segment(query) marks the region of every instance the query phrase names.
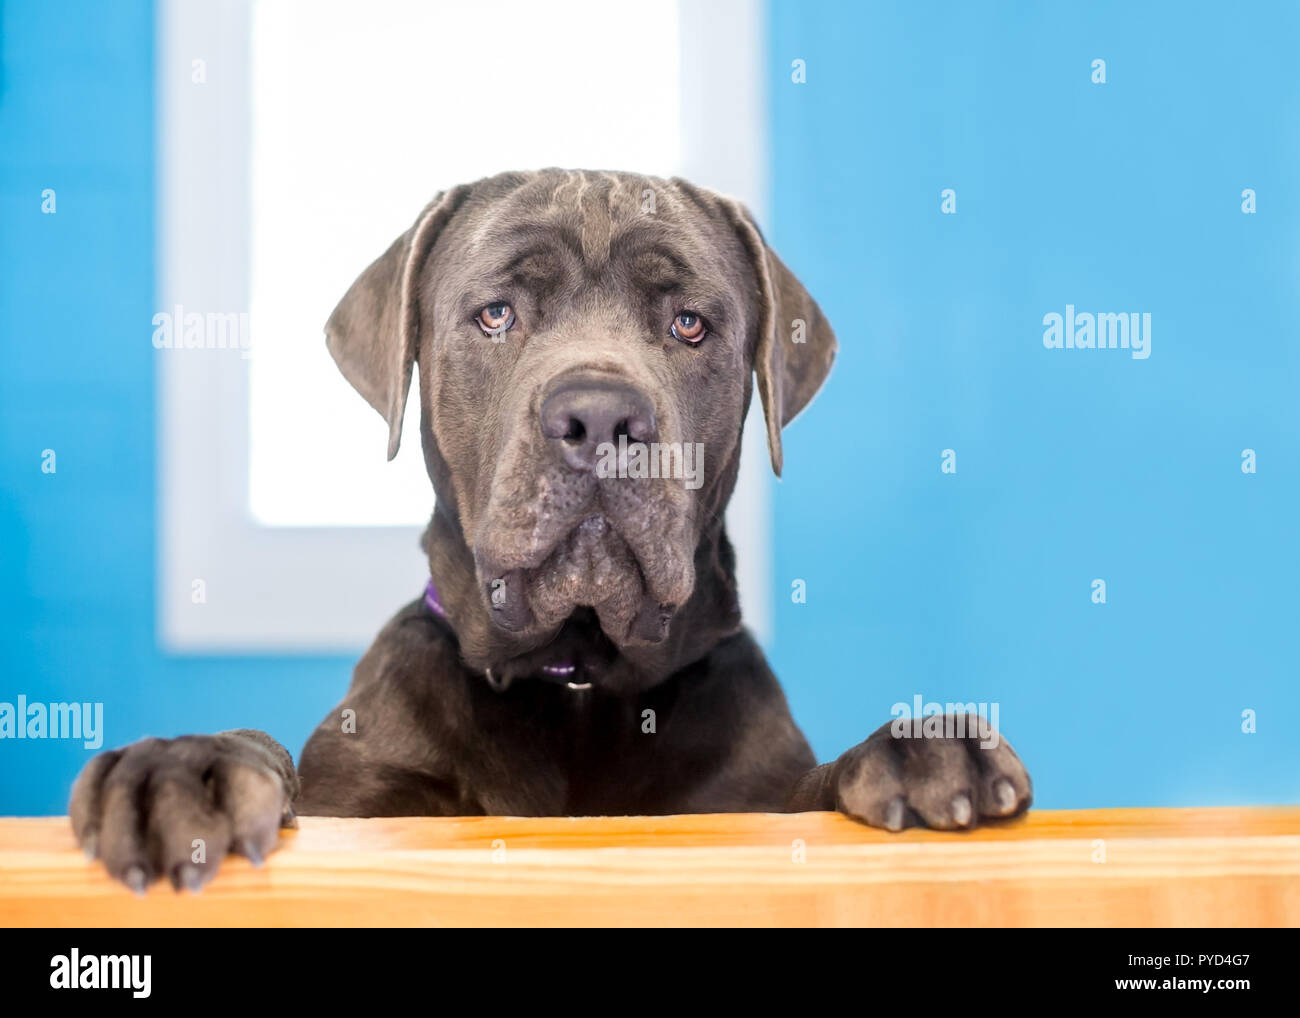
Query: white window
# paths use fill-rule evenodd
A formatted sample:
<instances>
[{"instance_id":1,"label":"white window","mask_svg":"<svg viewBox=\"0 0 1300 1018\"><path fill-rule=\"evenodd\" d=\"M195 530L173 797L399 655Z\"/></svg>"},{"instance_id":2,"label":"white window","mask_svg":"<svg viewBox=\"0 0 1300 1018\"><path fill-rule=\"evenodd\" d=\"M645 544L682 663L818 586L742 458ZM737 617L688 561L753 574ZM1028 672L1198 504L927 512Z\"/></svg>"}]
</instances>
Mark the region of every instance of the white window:
<instances>
[{"instance_id":1,"label":"white window","mask_svg":"<svg viewBox=\"0 0 1300 1018\"><path fill-rule=\"evenodd\" d=\"M410 399L402 452L388 464L385 423L343 380L324 348L323 323L353 279L407 227L434 191L506 169L562 165L679 174L743 199L763 218L761 0L726 0L716 3L494 0L445 4L410 0L252 0L215 4L168 0L158 8L159 312L173 317L173 347L159 349L160 627L164 645L173 650L354 650L368 643L388 616L421 590L427 569L417 541L434 499L418 446L418 397ZM728 527L741 561L741 594L748 622L763 636L768 631L768 527L763 429L752 420ZM187 321L204 330L191 341Z\"/></svg>"}]
</instances>

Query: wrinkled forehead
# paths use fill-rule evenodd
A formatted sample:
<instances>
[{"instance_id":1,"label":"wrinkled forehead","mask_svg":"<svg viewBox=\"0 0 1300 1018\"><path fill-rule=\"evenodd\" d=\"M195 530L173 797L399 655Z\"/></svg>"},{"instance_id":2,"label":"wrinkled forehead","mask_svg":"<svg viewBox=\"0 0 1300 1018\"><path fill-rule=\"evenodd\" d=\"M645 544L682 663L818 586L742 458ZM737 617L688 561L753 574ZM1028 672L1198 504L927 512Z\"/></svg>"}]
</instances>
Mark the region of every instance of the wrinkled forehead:
<instances>
[{"instance_id":1,"label":"wrinkled forehead","mask_svg":"<svg viewBox=\"0 0 1300 1018\"><path fill-rule=\"evenodd\" d=\"M664 287L721 289L745 285L748 267L736 233L704 196L682 189L675 182L628 174L581 171L548 171L503 182L491 181L471 201L460 223L455 224L452 264L463 279L495 274L541 272L560 263L579 266L589 281L613 278L630 269L643 281L660 279Z\"/></svg>"}]
</instances>

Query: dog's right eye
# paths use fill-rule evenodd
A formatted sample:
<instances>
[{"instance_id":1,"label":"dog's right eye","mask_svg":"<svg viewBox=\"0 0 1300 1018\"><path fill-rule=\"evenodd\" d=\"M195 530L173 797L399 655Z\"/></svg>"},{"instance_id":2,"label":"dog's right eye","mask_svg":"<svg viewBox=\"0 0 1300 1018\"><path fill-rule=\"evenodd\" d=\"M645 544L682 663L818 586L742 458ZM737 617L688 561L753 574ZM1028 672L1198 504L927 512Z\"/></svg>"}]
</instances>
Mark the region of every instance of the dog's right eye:
<instances>
[{"instance_id":1,"label":"dog's right eye","mask_svg":"<svg viewBox=\"0 0 1300 1018\"><path fill-rule=\"evenodd\" d=\"M515 321L515 315L512 306L508 303L499 301L488 304L478 312L476 319L480 327L487 335L494 336L499 335L509 330Z\"/></svg>"}]
</instances>

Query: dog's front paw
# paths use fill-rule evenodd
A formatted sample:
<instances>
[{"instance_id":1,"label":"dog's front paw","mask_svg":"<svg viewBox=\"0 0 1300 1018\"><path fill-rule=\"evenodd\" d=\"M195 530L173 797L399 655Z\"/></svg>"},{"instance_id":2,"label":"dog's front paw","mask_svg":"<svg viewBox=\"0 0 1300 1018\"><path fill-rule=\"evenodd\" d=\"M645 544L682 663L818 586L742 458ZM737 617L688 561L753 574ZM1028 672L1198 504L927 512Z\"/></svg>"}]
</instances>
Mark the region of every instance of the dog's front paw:
<instances>
[{"instance_id":1,"label":"dog's front paw","mask_svg":"<svg viewBox=\"0 0 1300 1018\"><path fill-rule=\"evenodd\" d=\"M982 717L950 715L943 718L928 718L929 725L908 720L886 724L859 745L843 754L833 769L836 809L869 825L896 831L905 827L921 825L939 829L969 828L985 819L1010 817L1027 809L1032 799L1032 787L1028 772L1010 745Z\"/></svg>"},{"instance_id":2,"label":"dog's front paw","mask_svg":"<svg viewBox=\"0 0 1300 1018\"><path fill-rule=\"evenodd\" d=\"M296 826L291 804L299 785L289 754L264 733L242 730L210 736L185 736L173 739L147 739L91 758L74 784L69 810L76 838L88 857L100 860L114 878L141 894L155 877L166 876L176 890L197 891L211 878L228 850L241 853L257 864L275 846L281 826Z\"/></svg>"}]
</instances>

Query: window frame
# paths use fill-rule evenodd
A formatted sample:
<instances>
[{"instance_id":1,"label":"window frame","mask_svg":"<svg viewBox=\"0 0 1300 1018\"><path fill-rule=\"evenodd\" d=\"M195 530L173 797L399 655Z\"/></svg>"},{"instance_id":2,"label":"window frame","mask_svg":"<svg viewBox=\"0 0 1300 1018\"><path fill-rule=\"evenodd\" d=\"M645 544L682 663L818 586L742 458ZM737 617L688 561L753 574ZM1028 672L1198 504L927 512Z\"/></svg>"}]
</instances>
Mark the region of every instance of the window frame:
<instances>
[{"instance_id":1,"label":"window frame","mask_svg":"<svg viewBox=\"0 0 1300 1018\"><path fill-rule=\"evenodd\" d=\"M351 653L367 646L388 618L421 590L428 572L417 526L268 526L256 522L249 507L249 351L228 348L156 350L157 494L157 602L159 643L168 653ZM161 0L156 19L157 171L156 301L158 310L245 311L249 308L249 117L230 114L250 109L250 0L208 4ZM744 199L761 219L766 202L763 5L760 0L725 0L708 4L680 3L683 176ZM769 477L758 398L746 427L741 469L727 529L738 556L738 583L748 626L764 642L771 635ZM192 60L204 59L208 78L201 86L191 82ZM707 108L724 103L727 115L710 119ZM728 47L708 49L707 40L727 37Z\"/></svg>"}]
</instances>

